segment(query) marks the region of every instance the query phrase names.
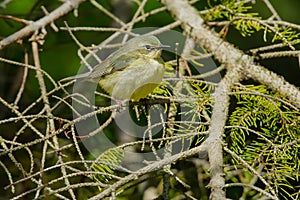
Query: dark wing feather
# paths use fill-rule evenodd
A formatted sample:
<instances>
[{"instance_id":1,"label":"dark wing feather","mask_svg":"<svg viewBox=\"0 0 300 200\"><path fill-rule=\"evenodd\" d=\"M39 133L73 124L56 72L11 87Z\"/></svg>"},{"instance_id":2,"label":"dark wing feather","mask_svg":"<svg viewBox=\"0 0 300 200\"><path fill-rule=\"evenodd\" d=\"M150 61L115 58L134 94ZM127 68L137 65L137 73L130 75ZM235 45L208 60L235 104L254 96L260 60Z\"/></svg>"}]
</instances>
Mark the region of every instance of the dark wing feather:
<instances>
[{"instance_id":1,"label":"dark wing feather","mask_svg":"<svg viewBox=\"0 0 300 200\"><path fill-rule=\"evenodd\" d=\"M105 75L111 71L113 67L111 64L110 59L105 59L103 62L97 65L96 66L89 74L87 77L89 79L96 79L101 77Z\"/></svg>"},{"instance_id":2,"label":"dark wing feather","mask_svg":"<svg viewBox=\"0 0 300 200\"><path fill-rule=\"evenodd\" d=\"M117 56L119 57L113 56L112 57L112 58L105 59L102 63L95 67L92 72L88 75L88 78L95 79L105 76L112 73L116 71L119 71L124 69L132 62L138 58L135 56L129 56L125 54L121 55Z\"/></svg>"},{"instance_id":3,"label":"dark wing feather","mask_svg":"<svg viewBox=\"0 0 300 200\"><path fill-rule=\"evenodd\" d=\"M112 54L108 57L101 63L95 66L91 72L89 72L70 77L68 77L60 81L64 81L76 79L80 79L95 80L112 73L116 71L122 70L128 66L132 62L138 58L138 56L133 54L131 55L130 56L130 52L124 52L123 50L121 51L122 48Z\"/></svg>"}]
</instances>

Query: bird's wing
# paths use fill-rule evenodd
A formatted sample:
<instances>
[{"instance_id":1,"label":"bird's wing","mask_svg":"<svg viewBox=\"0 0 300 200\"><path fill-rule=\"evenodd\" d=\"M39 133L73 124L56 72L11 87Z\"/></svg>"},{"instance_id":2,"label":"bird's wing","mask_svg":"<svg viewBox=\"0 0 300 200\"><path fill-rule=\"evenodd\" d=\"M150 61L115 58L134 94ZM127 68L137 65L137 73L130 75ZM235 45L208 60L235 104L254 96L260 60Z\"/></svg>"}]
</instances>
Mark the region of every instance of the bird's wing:
<instances>
[{"instance_id":1,"label":"bird's wing","mask_svg":"<svg viewBox=\"0 0 300 200\"><path fill-rule=\"evenodd\" d=\"M128 52L127 52L120 54L119 52L115 52L115 53L108 57L101 63L100 63L94 67L92 71L86 73L73 76L62 79L61 81L66 81L76 79L82 79L93 80L98 79L104 76L112 73L116 71L122 70L128 66L132 61L137 59L137 57L133 55L128 56Z\"/></svg>"},{"instance_id":2,"label":"bird's wing","mask_svg":"<svg viewBox=\"0 0 300 200\"><path fill-rule=\"evenodd\" d=\"M104 61L96 65L91 71L81 74L65 78L60 81L67 81L77 79L82 79L91 80L99 78L107 74L111 71L113 67L112 64L109 59L105 59Z\"/></svg>"},{"instance_id":3,"label":"bird's wing","mask_svg":"<svg viewBox=\"0 0 300 200\"><path fill-rule=\"evenodd\" d=\"M116 71L119 71L125 69L132 61L138 59L134 56L129 56L125 54L115 57L111 57L113 58L106 59L100 64L96 66L93 70L88 76L88 78L95 79L99 78L112 73Z\"/></svg>"},{"instance_id":4,"label":"bird's wing","mask_svg":"<svg viewBox=\"0 0 300 200\"><path fill-rule=\"evenodd\" d=\"M94 67L92 71L91 71L87 77L89 79L96 79L101 77L105 75L111 71L112 67L110 60L111 59L105 59L105 60Z\"/></svg>"}]
</instances>

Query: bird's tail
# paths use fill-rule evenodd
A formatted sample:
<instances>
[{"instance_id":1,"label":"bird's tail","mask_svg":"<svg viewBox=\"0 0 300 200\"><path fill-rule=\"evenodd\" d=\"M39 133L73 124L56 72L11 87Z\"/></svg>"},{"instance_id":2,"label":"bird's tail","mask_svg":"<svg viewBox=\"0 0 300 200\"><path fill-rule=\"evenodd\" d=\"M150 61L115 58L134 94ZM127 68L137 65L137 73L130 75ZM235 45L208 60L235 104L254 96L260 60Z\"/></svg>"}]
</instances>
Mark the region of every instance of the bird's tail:
<instances>
[{"instance_id":1,"label":"bird's tail","mask_svg":"<svg viewBox=\"0 0 300 200\"><path fill-rule=\"evenodd\" d=\"M84 79L89 77L90 73L91 72L86 72L86 73L73 76L67 77L63 79L60 80L60 82L63 82L73 80Z\"/></svg>"}]
</instances>

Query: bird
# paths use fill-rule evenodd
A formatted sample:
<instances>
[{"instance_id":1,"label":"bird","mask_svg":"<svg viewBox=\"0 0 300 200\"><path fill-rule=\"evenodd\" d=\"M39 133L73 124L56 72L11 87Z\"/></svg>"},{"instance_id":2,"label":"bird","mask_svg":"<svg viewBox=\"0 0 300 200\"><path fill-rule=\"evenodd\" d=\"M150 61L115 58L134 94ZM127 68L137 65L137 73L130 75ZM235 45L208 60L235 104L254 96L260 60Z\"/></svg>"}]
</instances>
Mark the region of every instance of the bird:
<instances>
[{"instance_id":1,"label":"bird","mask_svg":"<svg viewBox=\"0 0 300 200\"><path fill-rule=\"evenodd\" d=\"M98 64L89 72L75 76L69 77L60 81L65 81L74 79L79 80L97 82L108 94L117 99L138 101L143 98L147 97L162 81L164 73L164 62L161 56L162 50L164 48L171 47L168 45L163 45L157 37L153 35L141 35L131 39L120 48L111 54L102 62Z\"/></svg>"}]
</instances>

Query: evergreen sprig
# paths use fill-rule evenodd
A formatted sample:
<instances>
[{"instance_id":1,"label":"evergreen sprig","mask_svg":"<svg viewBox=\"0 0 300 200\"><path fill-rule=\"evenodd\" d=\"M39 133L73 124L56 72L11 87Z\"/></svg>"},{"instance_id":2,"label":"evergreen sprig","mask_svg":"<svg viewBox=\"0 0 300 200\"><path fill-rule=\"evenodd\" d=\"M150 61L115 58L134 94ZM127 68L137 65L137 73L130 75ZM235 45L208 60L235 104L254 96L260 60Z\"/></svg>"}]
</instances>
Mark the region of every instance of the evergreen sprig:
<instances>
[{"instance_id":1,"label":"evergreen sprig","mask_svg":"<svg viewBox=\"0 0 300 200\"><path fill-rule=\"evenodd\" d=\"M290 27L282 26L275 25L276 23L269 24L268 21L262 20L258 13L251 12L252 6L248 6L242 1L237 2L234 0L221 0L220 3L214 6L209 2L211 8L205 11L202 16L206 21L213 22L226 22L226 27L232 24L234 28L239 31L242 36L246 37L250 36L256 32L263 31L263 38L266 43L267 39L267 35L271 35L272 38L271 41L273 43L277 41L282 42L290 46L299 43L299 33Z\"/></svg>"},{"instance_id":2,"label":"evergreen sprig","mask_svg":"<svg viewBox=\"0 0 300 200\"><path fill-rule=\"evenodd\" d=\"M242 88L235 88L234 92L234 96L237 100L236 107L229 117L228 123L231 128L227 132L227 136L228 144L233 151L237 154L245 161L254 168L263 167L263 175L276 190L284 195L297 191L292 186L294 181L299 181L300 164L298 160L300 155L299 151L300 143L300 113L289 105L286 99L275 92L269 90L264 86L261 85L257 86L249 85ZM235 166L240 165L239 161L232 159Z\"/></svg>"}]
</instances>

